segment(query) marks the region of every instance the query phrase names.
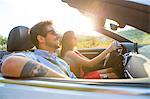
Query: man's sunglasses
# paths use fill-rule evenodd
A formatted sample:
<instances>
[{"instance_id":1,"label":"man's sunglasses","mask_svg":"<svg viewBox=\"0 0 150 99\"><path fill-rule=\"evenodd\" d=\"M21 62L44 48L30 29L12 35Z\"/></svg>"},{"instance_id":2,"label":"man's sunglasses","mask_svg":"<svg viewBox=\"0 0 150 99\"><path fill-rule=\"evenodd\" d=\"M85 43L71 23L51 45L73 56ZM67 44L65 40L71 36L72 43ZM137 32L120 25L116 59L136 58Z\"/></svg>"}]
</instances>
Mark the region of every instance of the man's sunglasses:
<instances>
[{"instance_id":1,"label":"man's sunglasses","mask_svg":"<svg viewBox=\"0 0 150 99\"><path fill-rule=\"evenodd\" d=\"M45 33L49 33L53 35L58 35L56 31L54 30L50 30Z\"/></svg>"}]
</instances>

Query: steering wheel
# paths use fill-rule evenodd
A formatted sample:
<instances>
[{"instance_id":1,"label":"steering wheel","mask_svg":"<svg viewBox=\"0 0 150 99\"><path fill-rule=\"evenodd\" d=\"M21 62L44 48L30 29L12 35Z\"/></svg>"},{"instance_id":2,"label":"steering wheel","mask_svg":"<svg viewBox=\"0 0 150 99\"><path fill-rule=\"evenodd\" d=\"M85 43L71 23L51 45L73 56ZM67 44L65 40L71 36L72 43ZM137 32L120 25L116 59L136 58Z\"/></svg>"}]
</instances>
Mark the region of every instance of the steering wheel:
<instances>
[{"instance_id":1,"label":"steering wheel","mask_svg":"<svg viewBox=\"0 0 150 99\"><path fill-rule=\"evenodd\" d=\"M121 46L122 47L115 50L117 51L119 55L123 55L128 52L128 50L124 45L120 43Z\"/></svg>"},{"instance_id":2,"label":"steering wheel","mask_svg":"<svg viewBox=\"0 0 150 99\"><path fill-rule=\"evenodd\" d=\"M104 66L109 62L111 57L113 58L112 55L113 54L115 53L116 56L121 56L128 52L127 48L122 44L120 42L121 46L121 47L110 53L109 53L105 59Z\"/></svg>"},{"instance_id":3,"label":"steering wheel","mask_svg":"<svg viewBox=\"0 0 150 99\"><path fill-rule=\"evenodd\" d=\"M127 51L127 50L121 43L121 48L118 49L113 51L114 52L109 53L108 57L105 59L104 64L105 69L106 68L111 68L109 67L113 68L114 71L119 78L125 78L124 74L124 70L123 61L124 60L123 56Z\"/></svg>"}]
</instances>

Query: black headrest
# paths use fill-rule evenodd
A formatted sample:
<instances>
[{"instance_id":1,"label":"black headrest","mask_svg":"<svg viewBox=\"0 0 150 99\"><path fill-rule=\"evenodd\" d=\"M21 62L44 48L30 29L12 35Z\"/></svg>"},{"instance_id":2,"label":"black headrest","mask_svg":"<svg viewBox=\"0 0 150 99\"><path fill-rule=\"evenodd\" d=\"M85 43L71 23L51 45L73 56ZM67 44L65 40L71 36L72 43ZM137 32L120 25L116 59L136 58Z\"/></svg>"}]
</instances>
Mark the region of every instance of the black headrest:
<instances>
[{"instance_id":1,"label":"black headrest","mask_svg":"<svg viewBox=\"0 0 150 99\"><path fill-rule=\"evenodd\" d=\"M11 52L16 51L20 51L31 50L29 49L33 48L33 44L31 42L29 32L29 28L24 26L18 26L14 28L10 31L8 38L7 45L7 51Z\"/></svg>"}]
</instances>

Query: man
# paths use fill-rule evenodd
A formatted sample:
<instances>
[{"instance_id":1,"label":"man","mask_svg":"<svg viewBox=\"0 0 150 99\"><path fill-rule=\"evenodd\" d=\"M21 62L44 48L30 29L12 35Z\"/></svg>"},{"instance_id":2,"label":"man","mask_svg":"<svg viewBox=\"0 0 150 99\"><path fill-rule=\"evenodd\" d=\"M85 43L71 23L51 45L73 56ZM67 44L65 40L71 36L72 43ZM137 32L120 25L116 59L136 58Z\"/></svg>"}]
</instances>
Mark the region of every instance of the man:
<instances>
[{"instance_id":1,"label":"man","mask_svg":"<svg viewBox=\"0 0 150 99\"><path fill-rule=\"evenodd\" d=\"M72 78L76 78L74 75L70 70L69 66L61 59L57 57L53 54L55 51L59 46L58 37L53 27L52 26L52 22L50 21L45 21L37 24L31 28L30 33L31 39L33 43L36 47L37 49L33 52L22 52L11 55L4 60L2 66L2 74L7 77L29 77L40 76L55 77Z\"/></svg>"},{"instance_id":2,"label":"man","mask_svg":"<svg viewBox=\"0 0 150 99\"><path fill-rule=\"evenodd\" d=\"M68 66L66 62L54 55L55 50L59 47L59 42L58 37L52 25L53 25L51 21L44 21L37 24L31 28L30 33L31 38L32 42L36 47L37 49L32 52L22 52L11 55L4 60L2 65L1 69L3 76L10 77L22 78L23 77L50 77L69 78L76 78L74 74L70 71L70 67ZM108 49L112 51L116 49L117 47L112 44Z\"/></svg>"}]
</instances>

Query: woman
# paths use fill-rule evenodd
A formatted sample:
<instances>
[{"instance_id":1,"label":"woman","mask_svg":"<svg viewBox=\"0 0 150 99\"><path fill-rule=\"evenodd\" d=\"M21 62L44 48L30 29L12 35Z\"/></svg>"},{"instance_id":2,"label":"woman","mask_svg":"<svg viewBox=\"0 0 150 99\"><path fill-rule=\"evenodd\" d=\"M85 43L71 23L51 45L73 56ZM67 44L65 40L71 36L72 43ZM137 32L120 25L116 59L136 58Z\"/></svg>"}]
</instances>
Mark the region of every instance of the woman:
<instances>
[{"instance_id":1,"label":"woman","mask_svg":"<svg viewBox=\"0 0 150 99\"><path fill-rule=\"evenodd\" d=\"M96 65L104 59L107 55L108 54L114 50L118 49L117 48L116 43L112 43L112 45L110 46L100 54L94 58L93 59L89 59L81 54L79 51L75 50L75 48L77 44L77 39L73 31L68 31L64 33L62 40L62 45L61 56L70 66L72 72L74 72L74 74L78 77L88 79L94 79L111 78L118 78L116 74L112 72L114 71L112 70L114 69L110 68L99 70L85 74L82 68L83 67L92 67Z\"/></svg>"}]
</instances>

